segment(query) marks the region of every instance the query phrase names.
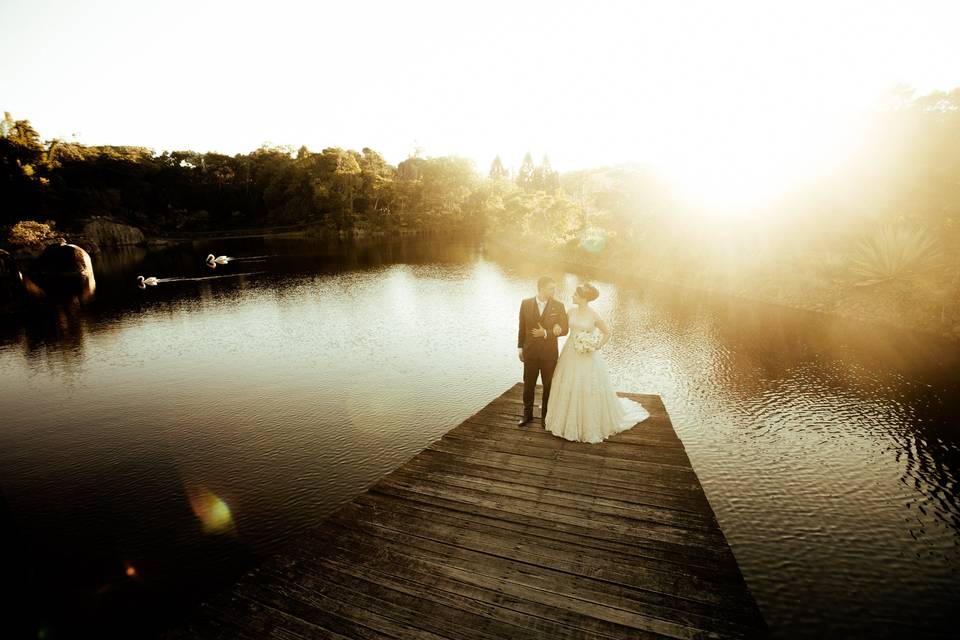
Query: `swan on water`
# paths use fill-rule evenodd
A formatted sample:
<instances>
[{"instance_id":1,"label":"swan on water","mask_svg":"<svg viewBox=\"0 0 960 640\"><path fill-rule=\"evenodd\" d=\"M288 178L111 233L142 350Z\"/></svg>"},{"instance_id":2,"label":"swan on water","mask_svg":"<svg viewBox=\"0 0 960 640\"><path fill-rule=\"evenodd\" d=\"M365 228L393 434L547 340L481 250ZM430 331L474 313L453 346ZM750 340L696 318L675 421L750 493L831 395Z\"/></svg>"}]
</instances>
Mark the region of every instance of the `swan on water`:
<instances>
[{"instance_id":1,"label":"swan on water","mask_svg":"<svg viewBox=\"0 0 960 640\"><path fill-rule=\"evenodd\" d=\"M225 264L234 258L228 256L222 255L215 258L213 254L209 254L206 259L206 264Z\"/></svg>"},{"instance_id":2,"label":"swan on water","mask_svg":"<svg viewBox=\"0 0 960 640\"><path fill-rule=\"evenodd\" d=\"M144 278L142 275L137 277L138 283L140 286L146 285L155 286L159 283L158 278L154 277Z\"/></svg>"}]
</instances>

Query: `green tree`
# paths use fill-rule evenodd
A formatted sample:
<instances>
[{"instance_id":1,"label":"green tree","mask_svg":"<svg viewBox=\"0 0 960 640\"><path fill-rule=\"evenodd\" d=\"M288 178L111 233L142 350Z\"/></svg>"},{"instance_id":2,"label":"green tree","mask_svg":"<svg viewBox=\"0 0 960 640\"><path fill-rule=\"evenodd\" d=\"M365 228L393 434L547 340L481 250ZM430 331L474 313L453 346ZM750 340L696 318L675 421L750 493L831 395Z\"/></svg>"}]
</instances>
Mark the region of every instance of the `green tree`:
<instances>
[{"instance_id":1,"label":"green tree","mask_svg":"<svg viewBox=\"0 0 960 640\"><path fill-rule=\"evenodd\" d=\"M339 230L353 229L354 219L354 200L360 195L363 182L358 154L349 152L337 147L330 147L323 150L316 159L312 182L313 190L313 201L322 213L326 221Z\"/></svg>"},{"instance_id":2,"label":"green tree","mask_svg":"<svg viewBox=\"0 0 960 640\"><path fill-rule=\"evenodd\" d=\"M508 178L508 173L502 163L500 156L498 154L493 161L489 170L488 177L493 180L502 180Z\"/></svg>"},{"instance_id":3,"label":"green tree","mask_svg":"<svg viewBox=\"0 0 960 640\"><path fill-rule=\"evenodd\" d=\"M553 195L560 186L558 173L552 169L548 156L544 154L542 162L533 172L531 180L531 190L538 191L544 191Z\"/></svg>"},{"instance_id":4,"label":"green tree","mask_svg":"<svg viewBox=\"0 0 960 640\"><path fill-rule=\"evenodd\" d=\"M534 179L535 167L530 152L527 152L524 157L523 161L516 177L516 184L522 189L526 191L532 190L534 186Z\"/></svg>"},{"instance_id":5,"label":"green tree","mask_svg":"<svg viewBox=\"0 0 960 640\"><path fill-rule=\"evenodd\" d=\"M393 181L395 172L380 154L365 146L358 162L360 168L361 182L360 195L356 202L357 209L371 219L382 222L390 212L392 192L390 186Z\"/></svg>"}]
</instances>

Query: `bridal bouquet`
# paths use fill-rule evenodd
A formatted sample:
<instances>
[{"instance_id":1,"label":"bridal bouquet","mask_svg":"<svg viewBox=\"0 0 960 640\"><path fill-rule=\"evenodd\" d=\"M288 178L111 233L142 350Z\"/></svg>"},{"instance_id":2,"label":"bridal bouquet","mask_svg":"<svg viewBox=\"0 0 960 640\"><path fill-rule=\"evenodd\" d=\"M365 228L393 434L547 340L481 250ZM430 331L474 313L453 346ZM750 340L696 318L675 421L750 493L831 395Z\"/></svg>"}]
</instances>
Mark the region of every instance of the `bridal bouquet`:
<instances>
[{"instance_id":1,"label":"bridal bouquet","mask_svg":"<svg viewBox=\"0 0 960 640\"><path fill-rule=\"evenodd\" d=\"M576 334L573 338L574 342L573 346L577 352L583 354L591 352L597 349L602 338L599 332L591 331L592 332L583 331Z\"/></svg>"}]
</instances>

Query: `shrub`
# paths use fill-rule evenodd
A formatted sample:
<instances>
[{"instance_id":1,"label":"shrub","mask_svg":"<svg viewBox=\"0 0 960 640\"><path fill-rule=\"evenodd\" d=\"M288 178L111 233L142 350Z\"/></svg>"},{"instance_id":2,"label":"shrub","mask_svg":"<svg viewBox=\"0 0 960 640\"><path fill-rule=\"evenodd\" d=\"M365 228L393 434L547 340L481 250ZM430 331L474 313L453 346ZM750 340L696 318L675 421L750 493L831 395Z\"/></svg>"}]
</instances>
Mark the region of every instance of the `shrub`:
<instances>
[{"instance_id":1,"label":"shrub","mask_svg":"<svg viewBox=\"0 0 960 640\"><path fill-rule=\"evenodd\" d=\"M53 229L56 223L50 219L43 223L31 220L24 220L16 223L6 232L5 242L11 246L19 248L36 248L58 242L65 237Z\"/></svg>"},{"instance_id":2,"label":"shrub","mask_svg":"<svg viewBox=\"0 0 960 640\"><path fill-rule=\"evenodd\" d=\"M933 238L924 230L901 227L884 227L871 238L861 240L850 262L850 272L856 286L864 286L897 280L906 280L927 272L936 267L939 253Z\"/></svg>"}]
</instances>

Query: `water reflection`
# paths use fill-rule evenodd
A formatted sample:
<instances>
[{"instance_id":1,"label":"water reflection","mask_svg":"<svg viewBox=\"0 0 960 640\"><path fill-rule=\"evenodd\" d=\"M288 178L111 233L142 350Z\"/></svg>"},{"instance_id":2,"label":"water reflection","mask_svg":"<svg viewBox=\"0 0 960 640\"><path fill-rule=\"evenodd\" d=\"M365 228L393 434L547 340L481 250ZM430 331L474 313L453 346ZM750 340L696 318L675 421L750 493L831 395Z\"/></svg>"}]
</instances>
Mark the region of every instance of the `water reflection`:
<instances>
[{"instance_id":1,"label":"water reflection","mask_svg":"<svg viewBox=\"0 0 960 640\"><path fill-rule=\"evenodd\" d=\"M779 637L905 637L934 637L957 622L956 612L945 600L960 595L957 577L960 505L955 490L958 461L957 348L945 341L816 314L659 286L623 284L602 286L597 309L611 319L615 334L606 357L619 387L660 392L761 607ZM543 267L525 264L517 271L531 280ZM583 274L570 274L563 280L567 291Z\"/></svg>"},{"instance_id":2,"label":"water reflection","mask_svg":"<svg viewBox=\"0 0 960 640\"><path fill-rule=\"evenodd\" d=\"M490 261L476 244L428 241L335 243L317 241L253 240L193 244L160 251L134 251L98 262L98 289L90 301L34 307L25 317L0 322L0 481L9 501L5 531L30 541L29 555L40 580L31 588L39 611L28 616L54 627L74 618L101 625L108 619L119 636L161 627L254 562L307 528L521 379L515 352L516 309L546 266ZM743 570L774 632L780 637L929 635L956 622L958 531L957 350L940 341L802 312L652 285L594 280L601 294L595 305L615 332L604 356L619 389L661 394ZM140 291L133 282L140 272L187 279L212 275L203 262L206 254L268 257L254 268L265 273L214 279L181 280ZM556 268L558 296L566 302L582 275ZM233 276L252 267L241 262L217 266L216 274Z\"/></svg>"},{"instance_id":3,"label":"water reflection","mask_svg":"<svg viewBox=\"0 0 960 640\"><path fill-rule=\"evenodd\" d=\"M0 320L0 336L4 343L19 343L22 347L24 356L32 368L41 367L67 373L76 373L82 364L86 335L89 329L89 319L85 312L85 304L78 297L62 298L48 298L42 306L31 306L25 309L19 317Z\"/></svg>"},{"instance_id":4,"label":"water reflection","mask_svg":"<svg viewBox=\"0 0 960 640\"><path fill-rule=\"evenodd\" d=\"M129 245L106 248L92 255L91 259L96 273L112 278L118 273L134 271L147 257L148 249L142 246Z\"/></svg>"}]
</instances>

